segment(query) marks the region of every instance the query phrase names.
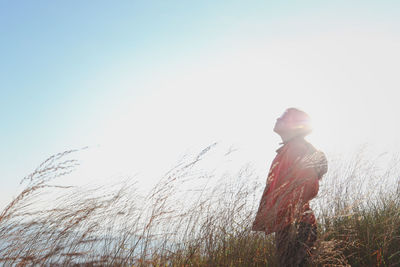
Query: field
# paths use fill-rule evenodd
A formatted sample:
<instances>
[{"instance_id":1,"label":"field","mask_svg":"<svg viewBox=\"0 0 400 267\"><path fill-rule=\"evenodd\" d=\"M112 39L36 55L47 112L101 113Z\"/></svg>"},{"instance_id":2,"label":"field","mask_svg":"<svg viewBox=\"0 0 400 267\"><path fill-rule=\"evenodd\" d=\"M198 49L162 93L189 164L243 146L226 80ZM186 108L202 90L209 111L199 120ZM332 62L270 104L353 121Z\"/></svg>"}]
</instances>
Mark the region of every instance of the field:
<instances>
[{"instance_id":1,"label":"field","mask_svg":"<svg viewBox=\"0 0 400 267\"><path fill-rule=\"evenodd\" d=\"M52 156L44 162L30 175L24 178L25 189L0 213L0 262L7 266L29 266L33 265L58 266L72 265L79 266L276 266L274 237L250 231L264 185L258 181L250 164L243 166L239 172L216 176L213 172L195 168L215 146L211 145L193 157L187 157L170 170L147 195L140 194L132 180L110 186L94 187L70 187L57 185L57 177L67 175L79 165L74 158L75 149ZM318 239L309 266L400 266L400 210L399 161L395 157L382 168L376 164L383 156L367 159L361 150L353 157L335 160L320 183L319 195L311 204L318 220Z\"/></svg>"}]
</instances>

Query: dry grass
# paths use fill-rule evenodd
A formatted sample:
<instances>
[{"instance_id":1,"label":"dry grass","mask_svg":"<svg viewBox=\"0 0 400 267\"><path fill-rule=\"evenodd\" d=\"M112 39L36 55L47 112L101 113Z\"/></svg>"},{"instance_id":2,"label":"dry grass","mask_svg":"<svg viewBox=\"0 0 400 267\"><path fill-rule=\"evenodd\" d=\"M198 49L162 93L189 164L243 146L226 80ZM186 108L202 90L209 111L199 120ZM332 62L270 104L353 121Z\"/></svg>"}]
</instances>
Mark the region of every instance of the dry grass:
<instances>
[{"instance_id":1,"label":"dry grass","mask_svg":"<svg viewBox=\"0 0 400 267\"><path fill-rule=\"evenodd\" d=\"M163 177L147 196L142 196L137 192L135 182L129 181L109 187L86 188L60 187L53 184L57 177L70 173L79 163L72 159L76 150L66 151L49 158L24 180L26 187L0 214L0 260L4 265L23 266L29 265L128 266L276 266L274 237L250 231L264 185L259 183L251 167L245 165L238 173L219 176L210 171L200 170L196 167L213 148L214 144L196 155L181 162ZM378 170L373 160L368 161L358 156L348 161L331 164L329 173L321 182L321 188L318 198L312 203L319 222L319 236L310 266L398 266L400 262L400 214L397 160L386 171Z\"/></svg>"}]
</instances>

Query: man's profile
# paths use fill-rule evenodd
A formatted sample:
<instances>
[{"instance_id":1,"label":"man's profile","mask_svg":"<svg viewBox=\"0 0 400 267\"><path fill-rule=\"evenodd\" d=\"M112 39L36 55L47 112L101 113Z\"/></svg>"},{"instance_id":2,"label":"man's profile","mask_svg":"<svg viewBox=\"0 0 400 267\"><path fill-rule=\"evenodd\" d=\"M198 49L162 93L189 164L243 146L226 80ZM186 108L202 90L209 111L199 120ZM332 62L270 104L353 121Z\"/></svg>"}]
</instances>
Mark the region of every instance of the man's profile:
<instances>
[{"instance_id":1,"label":"man's profile","mask_svg":"<svg viewBox=\"0 0 400 267\"><path fill-rule=\"evenodd\" d=\"M282 139L282 146L277 150L277 154L271 165L267 180L267 183L262 196L257 214L253 224L252 231L264 231L267 235L275 232L275 237L279 266L305 266L310 251L316 240L317 229L315 216L309 205L309 201L317 195L319 187L319 181L327 171L327 161L324 153L316 149L304 139L312 130L310 118L305 112L295 108L289 108L284 113L275 123L274 130Z\"/></svg>"}]
</instances>

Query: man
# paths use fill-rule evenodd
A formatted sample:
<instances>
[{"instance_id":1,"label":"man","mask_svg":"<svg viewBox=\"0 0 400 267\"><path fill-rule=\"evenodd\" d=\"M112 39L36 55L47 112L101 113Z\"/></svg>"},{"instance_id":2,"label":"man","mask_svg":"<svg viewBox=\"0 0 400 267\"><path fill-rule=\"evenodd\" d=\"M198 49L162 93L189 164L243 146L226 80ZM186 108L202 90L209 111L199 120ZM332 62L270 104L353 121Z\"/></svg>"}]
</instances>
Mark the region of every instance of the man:
<instances>
[{"instance_id":1,"label":"man","mask_svg":"<svg viewBox=\"0 0 400 267\"><path fill-rule=\"evenodd\" d=\"M327 171L327 162L324 154L316 149L304 139L312 130L309 116L304 112L295 108L288 108L276 122L274 130L282 139L282 146L277 150L277 154L272 163L256 217L251 230L258 231L263 231L267 234L275 233L277 253L280 267L293 266L304 266L310 254L310 250L316 241L316 221L313 213L309 206L309 201L317 195L319 187L319 180Z\"/></svg>"}]
</instances>

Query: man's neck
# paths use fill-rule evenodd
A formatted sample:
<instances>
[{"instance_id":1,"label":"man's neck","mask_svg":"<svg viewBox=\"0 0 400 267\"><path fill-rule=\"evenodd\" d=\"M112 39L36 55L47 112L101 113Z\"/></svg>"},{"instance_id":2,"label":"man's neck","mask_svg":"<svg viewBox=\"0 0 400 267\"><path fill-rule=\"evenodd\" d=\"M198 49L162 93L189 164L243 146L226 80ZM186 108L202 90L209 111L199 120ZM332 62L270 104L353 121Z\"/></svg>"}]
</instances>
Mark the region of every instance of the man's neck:
<instances>
[{"instance_id":1,"label":"man's neck","mask_svg":"<svg viewBox=\"0 0 400 267\"><path fill-rule=\"evenodd\" d=\"M283 134L281 135L282 143L285 144L294 139L301 138L301 139L305 137L302 136L297 134L295 134L291 133L293 134Z\"/></svg>"}]
</instances>

